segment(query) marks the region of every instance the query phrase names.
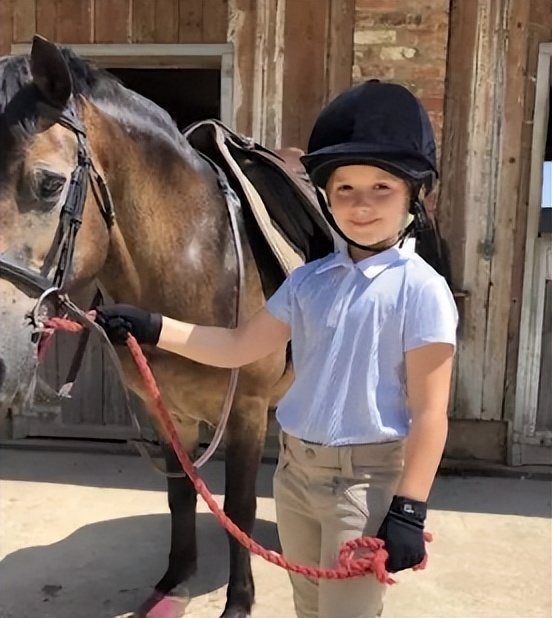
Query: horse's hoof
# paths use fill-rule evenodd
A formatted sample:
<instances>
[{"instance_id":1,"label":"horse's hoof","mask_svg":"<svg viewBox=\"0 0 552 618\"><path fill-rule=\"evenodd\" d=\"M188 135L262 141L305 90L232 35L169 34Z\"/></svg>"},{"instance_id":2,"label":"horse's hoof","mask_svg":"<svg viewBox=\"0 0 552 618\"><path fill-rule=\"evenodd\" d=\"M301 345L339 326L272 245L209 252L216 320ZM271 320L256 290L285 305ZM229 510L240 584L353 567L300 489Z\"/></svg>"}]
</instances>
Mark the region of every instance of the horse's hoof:
<instances>
[{"instance_id":1,"label":"horse's hoof","mask_svg":"<svg viewBox=\"0 0 552 618\"><path fill-rule=\"evenodd\" d=\"M148 598L136 614L134 618L181 618L185 615L186 609L189 604L190 598L186 597L162 595L156 592Z\"/></svg>"},{"instance_id":2,"label":"horse's hoof","mask_svg":"<svg viewBox=\"0 0 552 618\"><path fill-rule=\"evenodd\" d=\"M249 618L251 614L242 608L231 607L231 608L226 609L220 618Z\"/></svg>"}]
</instances>

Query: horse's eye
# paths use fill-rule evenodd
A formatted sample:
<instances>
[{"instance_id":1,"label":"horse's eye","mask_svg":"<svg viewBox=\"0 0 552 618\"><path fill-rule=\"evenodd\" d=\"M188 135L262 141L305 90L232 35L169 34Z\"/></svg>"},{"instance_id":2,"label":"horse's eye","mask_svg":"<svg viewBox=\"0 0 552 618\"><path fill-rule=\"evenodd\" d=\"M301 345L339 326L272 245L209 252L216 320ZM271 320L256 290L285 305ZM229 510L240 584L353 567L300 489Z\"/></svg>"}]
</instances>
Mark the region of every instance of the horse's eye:
<instances>
[{"instance_id":1,"label":"horse's eye","mask_svg":"<svg viewBox=\"0 0 552 618\"><path fill-rule=\"evenodd\" d=\"M39 200L47 202L56 202L65 185L66 179L64 175L44 169L36 169L33 174L33 191L35 195Z\"/></svg>"}]
</instances>

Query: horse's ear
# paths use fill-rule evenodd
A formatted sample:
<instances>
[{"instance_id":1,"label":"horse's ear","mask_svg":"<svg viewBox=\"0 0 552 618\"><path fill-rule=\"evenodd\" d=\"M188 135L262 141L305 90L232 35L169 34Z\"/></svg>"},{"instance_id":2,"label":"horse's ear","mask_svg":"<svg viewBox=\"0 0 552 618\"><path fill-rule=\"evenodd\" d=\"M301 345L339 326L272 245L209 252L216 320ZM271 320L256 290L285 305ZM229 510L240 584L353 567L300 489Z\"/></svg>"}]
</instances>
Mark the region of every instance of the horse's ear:
<instances>
[{"instance_id":1,"label":"horse's ear","mask_svg":"<svg viewBox=\"0 0 552 618\"><path fill-rule=\"evenodd\" d=\"M30 65L32 77L41 94L48 103L58 109L63 109L71 96L72 88L72 79L66 62L57 46L41 36L34 35L30 58Z\"/></svg>"}]
</instances>

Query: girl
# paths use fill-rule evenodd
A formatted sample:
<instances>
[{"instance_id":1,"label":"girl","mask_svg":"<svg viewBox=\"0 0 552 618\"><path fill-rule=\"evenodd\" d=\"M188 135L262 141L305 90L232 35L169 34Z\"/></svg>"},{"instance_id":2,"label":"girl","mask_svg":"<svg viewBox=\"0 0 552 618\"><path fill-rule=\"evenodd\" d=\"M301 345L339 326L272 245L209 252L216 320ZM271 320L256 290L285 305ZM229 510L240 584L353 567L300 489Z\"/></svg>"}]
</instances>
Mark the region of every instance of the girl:
<instances>
[{"instance_id":1,"label":"girl","mask_svg":"<svg viewBox=\"0 0 552 618\"><path fill-rule=\"evenodd\" d=\"M292 561L333 568L342 543L366 535L382 538L389 554L387 569L393 573L419 564L426 555L423 536L428 498L447 436L447 410L456 337L457 315L454 300L444 279L404 244L405 237L425 219L422 197L433 189L436 180L435 147L430 122L419 100L401 85L371 81L344 92L322 112L315 125L303 163L318 192L323 213L344 242L341 250L296 269L253 318L235 330L188 324L125 305L100 308L97 319L113 342L123 343L130 331L137 339L202 363L226 368L251 363L292 342L295 381L278 406L277 417L281 427L279 462L273 479L278 528L284 555ZM384 587L371 576L338 581L316 580L291 574L296 615L301 618L375 618L383 609Z\"/></svg>"}]
</instances>

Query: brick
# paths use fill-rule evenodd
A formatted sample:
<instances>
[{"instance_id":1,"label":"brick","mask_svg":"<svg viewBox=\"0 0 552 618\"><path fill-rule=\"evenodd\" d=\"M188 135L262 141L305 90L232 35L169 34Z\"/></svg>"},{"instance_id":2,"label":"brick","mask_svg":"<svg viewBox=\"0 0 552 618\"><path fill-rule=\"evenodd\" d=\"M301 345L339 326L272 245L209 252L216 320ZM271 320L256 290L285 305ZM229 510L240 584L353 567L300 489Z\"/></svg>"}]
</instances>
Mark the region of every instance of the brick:
<instances>
[{"instance_id":1,"label":"brick","mask_svg":"<svg viewBox=\"0 0 552 618\"><path fill-rule=\"evenodd\" d=\"M411 14L403 12L394 12L392 13L385 13L373 16L374 24L379 26L398 27L409 26L417 27L421 25L423 17L420 13Z\"/></svg>"},{"instance_id":2,"label":"brick","mask_svg":"<svg viewBox=\"0 0 552 618\"><path fill-rule=\"evenodd\" d=\"M432 122L439 151L442 132L449 21L449 0L361 0L356 0L354 66L352 72L353 84L372 78L379 78L402 83L422 99Z\"/></svg>"},{"instance_id":3,"label":"brick","mask_svg":"<svg viewBox=\"0 0 552 618\"><path fill-rule=\"evenodd\" d=\"M369 45L387 43L394 43L396 39L396 32L393 30L356 30L354 34L354 41L355 45Z\"/></svg>"},{"instance_id":4,"label":"brick","mask_svg":"<svg viewBox=\"0 0 552 618\"><path fill-rule=\"evenodd\" d=\"M356 0L356 10L361 11L366 10L382 12L389 11L395 11L404 0Z\"/></svg>"},{"instance_id":5,"label":"brick","mask_svg":"<svg viewBox=\"0 0 552 618\"><path fill-rule=\"evenodd\" d=\"M444 96L422 96L421 99L423 104L425 108L428 112L428 114L438 115L443 113L444 105Z\"/></svg>"},{"instance_id":6,"label":"brick","mask_svg":"<svg viewBox=\"0 0 552 618\"><path fill-rule=\"evenodd\" d=\"M381 60L394 60L399 61L405 59L411 59L415 57L417 53L417 49L412 47L394 46L387 46L381 48L380 55Z\"/></svg>"},{"instance_id":7,"label":"brick","mask_svg":"<svg viewBox=\"0 0 552 618\"><path fill-rule=\"evenodd\" d=\"M355 66L359 67L355 71L358 81L365 81L369 79L376 78L384 80L394 80L394 71L392 65L380 63L371 63L367 65L360 64Z\"/></svg>"}]
</instances>

